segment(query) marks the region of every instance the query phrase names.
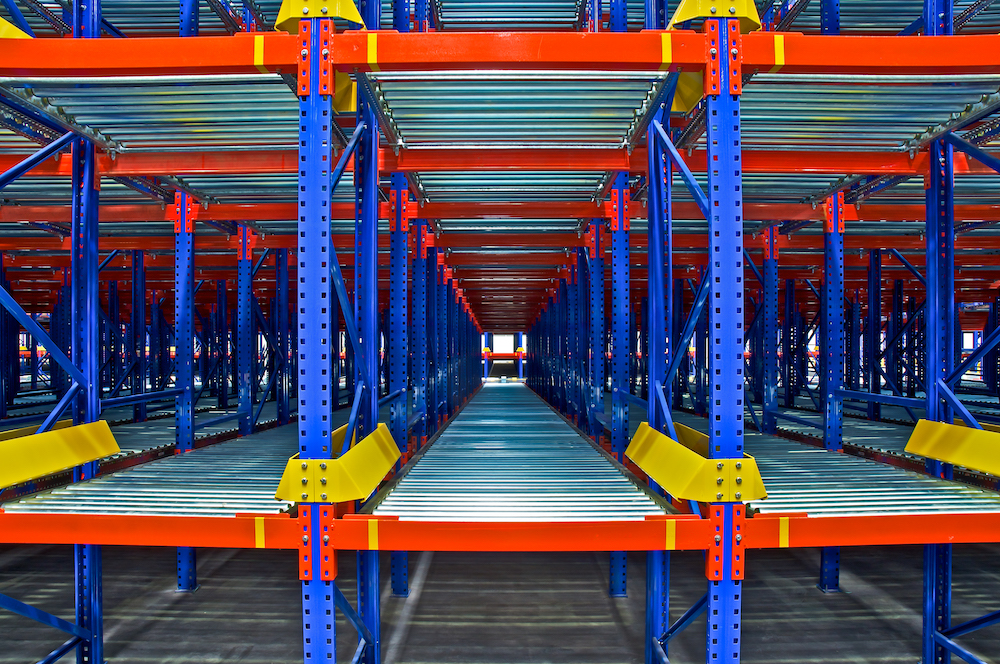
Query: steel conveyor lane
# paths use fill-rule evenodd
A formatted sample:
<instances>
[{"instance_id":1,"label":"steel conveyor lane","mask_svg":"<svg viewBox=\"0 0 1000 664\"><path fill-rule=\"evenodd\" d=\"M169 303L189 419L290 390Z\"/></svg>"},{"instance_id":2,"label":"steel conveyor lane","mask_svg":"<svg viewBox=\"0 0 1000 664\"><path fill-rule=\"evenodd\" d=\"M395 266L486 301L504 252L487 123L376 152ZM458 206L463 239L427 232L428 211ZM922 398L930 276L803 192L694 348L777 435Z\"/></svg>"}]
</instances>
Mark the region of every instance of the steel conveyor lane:
<instances>
[{"instance_id":1,"label":"steel conveyor lane","mask_svg":"<svg viewBox=\"0 0 1000 664\"><path fill-rule=\"evenodd\" d=\"M665 515L667 510L617 466L546 405L535 393L521 383L487 383L396 484L377 499L371 512L376 516L398 517L399 521L475 522L615 522L644 520L648 516Z\"/></svg>"},{"instance_id":2,"label":"steel conveyor lane","mask_svg":"<svg viewBox=\"0 0 1000 664\"><path fill-rule=\"evenodd\" d=\"M749 504L749 513L768 514L803 513L813 517L989 513L1000 514L1000 495L956 482L936 478L859 457L834 452L774 436L761 434L748 429L746 433L746 452L755 457L768 494L768 498ZM707 429L707 419L677 412L676 421L701 430Z\"/></svg>"},{"instance_id":3,"label":"steel conveyor lane","mask_svg":"<svg viewBox=\"0 0 1000 664\"><path fill-rule=\"evenodd\" d=\"M159 460L106 476L73 484L0 505L5 513L108 515L233 516L237 514L276 514L287 511L290 504L274 500L274 492L288 458L296 451L295 429L286 427L267 431Z\"/></svg>"}]
</instances>

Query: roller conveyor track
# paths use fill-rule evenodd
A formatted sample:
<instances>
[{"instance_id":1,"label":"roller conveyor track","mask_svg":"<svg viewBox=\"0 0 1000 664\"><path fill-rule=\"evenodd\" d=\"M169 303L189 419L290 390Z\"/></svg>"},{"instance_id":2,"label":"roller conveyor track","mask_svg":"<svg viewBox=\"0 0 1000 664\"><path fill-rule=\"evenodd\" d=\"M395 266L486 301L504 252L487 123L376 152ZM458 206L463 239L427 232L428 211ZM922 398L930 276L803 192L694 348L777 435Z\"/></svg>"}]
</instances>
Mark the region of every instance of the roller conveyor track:
<instances>
[{"instance_id":1,"label":"roller conveyor track","mask_svg":"<svg viewBox=\"0 0 1000 664\"><path fill-rule=\"evenodd\" d=\"M397 516L402 520L485 522L559 522L643 520L648 515L664 515L664 510L651 498L523 384L486 384L400 481L374 508L374 515Z\"/></svg>"},{"instance_id":2,"label":"roller conveyor track","mask_svg":"<svg viewBox=\"0 0 1000 664\"><path fill-rule=\"evenodd\" d=\"M188 516L230 516L243 513L272 514L287 510L290 503L275 501L274 494L288 458L297 451L295 427L283 427L159 460L92 480L70 485L0 505L4 511L11 513L116 514Z\"/></svg>"},{"instance_id":3,"label":"roller conveyor track","mask_svg":"<svg viewBox=\"0 0 1000 664\"><path fill-rule=\"evenodd\" d=\"M753 510L762 513L806 513L812 516L918 515L933 514L1000 512L1000 495L956 482L942 480L851 455L837 453L773 436L760 434L748 429L746 433L746 452L755 457L768 494L768 499L751 503ZM707 419L677 412L675 420L703 431L707 429Z\"/></svg>"}]
</instances>

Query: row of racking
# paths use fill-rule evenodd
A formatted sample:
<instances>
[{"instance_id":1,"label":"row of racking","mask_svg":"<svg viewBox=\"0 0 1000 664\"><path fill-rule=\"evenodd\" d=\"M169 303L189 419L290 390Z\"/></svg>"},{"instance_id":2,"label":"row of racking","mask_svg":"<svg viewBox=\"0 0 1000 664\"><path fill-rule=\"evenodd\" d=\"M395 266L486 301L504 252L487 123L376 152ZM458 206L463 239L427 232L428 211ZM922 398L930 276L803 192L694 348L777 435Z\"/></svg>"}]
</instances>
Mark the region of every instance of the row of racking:
<instances>
[{"instance_id":1,"label":"row of racking","mask_svg":"<svg viewBox=\"0 0 1000 664\"><path fill-rule=\"evenodd\" d=\"M646 662L668 662L669 641L704 612L707 617L706 662L740 661L744 559L753 549L820 547L820 588L837 591L841 546L925 544L923 661L984 661L957 643L964 634L1000 621L1000 611L958 626L951 623L951 546L1000 540L993 424L998 416L997 194L1000 157L989 150L1000 132L1000 16L990 0L647 1L549 0L528 6L471 0L242 2L181 0L175 11L113 0L51 3L0 1L0 279L1 424L18 450L61 445L75 469L60 480L29 474L1 495L0 542L73 544L77 619L71 623L2 595L0 606L61 629L69 638L43 662L77 651L79 661L103 660L102 545L177 546L179 589L194 589L197 547L276 548L297 552L302 593L303 661L336 661L336 611L343 613L360 637L354 661L381 661L379 551L391 551L391 589L406 594L408 551L610 551L609 593L625 592L627 551L647 551ZM74 441L112 411L139 424L172 399L175 441L166 459L139 455L128 470L74 455ZM706 551L706 595L671 623L669 580L671 550ZM526 384L484 385L483 334L518 334ZM336 551L358 551L357 606L338 589ZM859 417L903 440L896 450L877 450L858 440ZM209 445L196 432L232 422L241 438ZM262 412L273 407L276 429L261 432ZM965 444L928 447L929 432Z\"/></svg>"}]
</instances>

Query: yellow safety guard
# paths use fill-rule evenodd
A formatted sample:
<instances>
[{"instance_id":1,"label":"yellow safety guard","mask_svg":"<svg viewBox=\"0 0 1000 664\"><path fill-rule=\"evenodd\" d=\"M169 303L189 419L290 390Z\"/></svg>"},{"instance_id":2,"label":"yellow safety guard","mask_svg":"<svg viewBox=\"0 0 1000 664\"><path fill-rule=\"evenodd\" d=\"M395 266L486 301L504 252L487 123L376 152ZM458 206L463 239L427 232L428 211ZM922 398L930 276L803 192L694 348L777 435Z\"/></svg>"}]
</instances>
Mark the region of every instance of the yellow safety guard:
<instances>
[{"instance_id":1,"label":"yellow safety guard","mask_svg":"<svg viewBox=\"0 0 1000 664\"><path fill-rule=\"evenodd\" d=\"M376 430L351 447L349 451L335 459L300 459L297 453L287 463L275 495L275 499L294 502L335 503L364 499L370 496L401 456L398 448L385 424L379 424ZM331 444L335 450L342 445L346 432L346 424L331 435Z\"/></svg>"},{"instance_id":2,"label":"yellow safety guard","mask_svg":"<svg viewBox=\"0 0 1000 664\"><path fill-rule=\"evenodd\" d=\"M24 435L0 441L0 487L7 487L62 471L118 453L120 449L106 421L101 420L96 422L62 428L39 434Z\"/></svg>"},{"instance_id":3,"label":"yellow safety guard","mask_svg":"<svg viewBox=\"0 0 1000 664\"><path fill-rule=\"evenodd\" d=\"M667 29L674 29L677 24L700 18L739 18L741 33L751 32L760 29L761 24L756 5L754 0L681 0L671 19L667 25Z\"/></svg>"},{"instance_id":4,"label":"yellow safety guard","mask_svg":"<svg viewBox=\"0 0 1000 664\"><path fill-rule=\"evenodd\" d=\"M912 432L905 448L905 452L1000 476L1000 433L921 419L917 423Z\"/></svg>"},{"instance_id":5,"label":"yellow safety guard","mask_svg":"<svg viewBox=\"0 0 1000 664\"><path fill-rule=\"evenodd\" d=\"M353 0L283 0L279 10L275 24L275 29L293 33L298 33L298 23L299 19L324 18L340 18L353 23L365 25Z\"/></svg>"},{"instance_id":6,"label":"yellow safety guard","mask_svg":"<svg viewBox=\"0 0 1000 664\"><path fill-rule=\"evenodd\" d=\"M0 39L32 39L31 35L26 33L4 18L0 17Z\"/></svg>"},{"instance_id":7,"label":"yellow safety guard","mask_svg":"<svg viewBox=\"0 0 1000 664\"><path fill-rule=\"evenodd\" d=\"M650 427L647 423L642 423L629 445L625 454L672 496L681 499L702 502L733 502L765 499L767 494L755 460L747 454L741 459L713 459L707 458L695 450L703 447L707 452L707 436L682 425L678 429L678 437L685 439L686 444L674 440Z\"/></svg>"}]
</instances>

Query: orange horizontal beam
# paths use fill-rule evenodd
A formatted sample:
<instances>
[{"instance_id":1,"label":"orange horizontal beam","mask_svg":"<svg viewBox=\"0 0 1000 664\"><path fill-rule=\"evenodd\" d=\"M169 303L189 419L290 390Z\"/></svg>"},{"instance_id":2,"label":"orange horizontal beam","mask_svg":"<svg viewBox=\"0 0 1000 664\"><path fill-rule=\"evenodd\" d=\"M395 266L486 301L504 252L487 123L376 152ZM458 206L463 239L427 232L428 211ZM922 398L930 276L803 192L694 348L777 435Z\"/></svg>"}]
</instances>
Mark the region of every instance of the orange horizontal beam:
<instances>
[{"instance_id":1,"label":"orange horizontal beam","mask_svg":"<svg viewBox=\"0 0 1000 664\"><path fill-rule=\"evenodd\" d=\"M646 71L662 69L702 71L708 58L705 34L686 31L622 33L495 32L491 33L458 33L434 32L399 34L392 31L351 31L333 35L331 49L336 67L342 71L474 69L530 70L535 69ZM230 36L133 38L128 40L5 40L0 51L0 76L25 76L187 75L272 72L294 73L298 55L298 36L279 32L241 33ZM892 74L1000 73L1000 35L877 37L782 33L783 44L775 46L776 33L758 32L742 36L744 69L793 73Z\"/></svg>"},{"instance_id":2,"label":"orange horizontal beam","mask_svg":"<svg viewBox=\"0 0 1000 664\"><path fill-rule=\"evenodd\" d=\"M299 50L297 36L279 32L240 33L230 36L135 38L125 40L99 39L83 41L55 39L5 39L0 50L0 76L88 76L258 74L262 69L295 75L295 65ZM259 58L255 57L255 45L258 45Z\"/></svg>"},{"instance_id":3,"label":"orange horizontal beam","mask_svg":"<svg viewBox=\"0 0 1000 664\"><path fill-rule=\"evenodd\" d=\"M370 521L377 521L377 549L382 550L476 551L508 552L525 551L602 551L614 548L621 550L663 550L667 545L668 521L675 530L675 549L695 550L708 548L712 534L709 521L688 515L648 518L643 521L569 523L484 523L401 521L393 518L373 517L365 515L348 515L334 523L332 542L337 549L370 550Z\"/></svg>"},{"instance_id":4,"label":"orange horizontal beam","mask_svg":"<svg viewBox=\"0 0 1000 664\"><path fill-rule=\"evenodd\" d=\"M335 68L346 72L487 69L519 70L536 69L655 71L668 66L673 70L702 71L707 59L706 36L685 30L668 33L665 38L658 32L622 33L520 32L464 33L431 32L400 34L393 31L378 31L373 39L371 32L348 31L333 36L331 49ZM378 40L372 52L369 45ZM670 41L665 49L664 38Z\"/></svg>"},{"instance_id":5,"label":"orange horizontal beam","mask_svg":"<svg viewBox=\"0 0 1000 664\"><path fill-rule=\"evenodd\" d=\"M296 549L301 537L298 521L285 516L251 516L221 517L126 515L25 514L0 512L0 542L12 544L65 544L82 543L108 545L221 547L230 548L267 548ZM263 528L263 543L257 538L257 526Z\"/></svg>"},{"instance_id":6,"label":"orange horizontal beam","mask_svg":"<svg viewBox=\"0 0 1000 664\"><path fill-rule=\"evenodd\" d=\"M542 201L538 202L431 202L420 208L418 213L422 219L495 219L512 218L565 219L600 218L605 217L605 207L586 201ZM290 221L296 218L296 203L263 203L259 204L215 204L199 211L198 219L204 221ZM745 203L745 220L766 222L808 220L821 221L822 210L808 204L792 203L751 203ZM926 213L924 204L869 204L854 213L848 212L850 220L856 218L864 221L923 221ZM2 206L0 210L0 223L60 222L70 223L70 206ZM126 204L101 206L99 214L102 220L113 222L169 221L166 211L155 205ZM955 205L955 219L961 221L1000 221L1000 204ZM680 202L673 205L674 219L700 219L702 214L694 202ZM330 219L354 220L354 205L347 203L331 204ZM646 212L639 204L630 207L631 218L643 218ZM388 219L389 203L381 203L380 218Z\"/></svg>"},{"instance_id":7,"label":"orange horizontal beam","mask_svg":"<svg viewBox=\"0 0 1000 664\"><path fill-rule=\"evenodd\" d=\"M955 74L1000 73L1000 35L988 35L879 37L875 36L810 35L793 33L756 32L742 36L744 70L777 71L784 73L875 74ZM776 63L776 53L783 56L784 63ZM776 37L780 37L783 43L776 47Z\"/></svg>"},{"instance_id":8,"label":"orange horizontal beam","mask_svg":"<svg viewBox=\"0 0 1000 664\"><path fill-rule=\"evenodd\" d=\"M514 149L490 148L471 150L439 149L404 149L397 155L390 151L383 151L379 161L382 172L495 171L626 171L645 174L647 168L646 148L637 147L631 154L623 148L583 149L561 148ZM98 154L98 171L105 177L176 175L295 173L299 157L294 150L262 150L258 151L172 152L168 153L128 152L112 158L106 154ZM928 170L927 152L921 152L911 158L908 153L878 151L864 152L763 151L745 150L742 155L743 171L747 173L814 173L819 174L922 175ZM69 153L53 156L27 173L27 177L71 177L72 167ZM992 173L991 169L959 152L955 157L955 173ZM705 152L701 150L685 156L685 162L693 172L703 172L707 169ZM0 173L22 161L24 155L0 155Z\"/></svg>"},{"instance_id":9,"label":"orange horizontal beam","mask_svg":"<svg viewBox=\"0 0 1000 664\"><path fill-rule=\"evenodd\" d=\"M787 515L787 546L794 548L830 546L860 546L941 543L971 543L1000 542L1000 513L966 514L881 515L865 516L807 517L802 514ZM746 547L751 548L781 548L781 517L774 515L759 515L746 520Z\"/></svg>"}]
</instances>

